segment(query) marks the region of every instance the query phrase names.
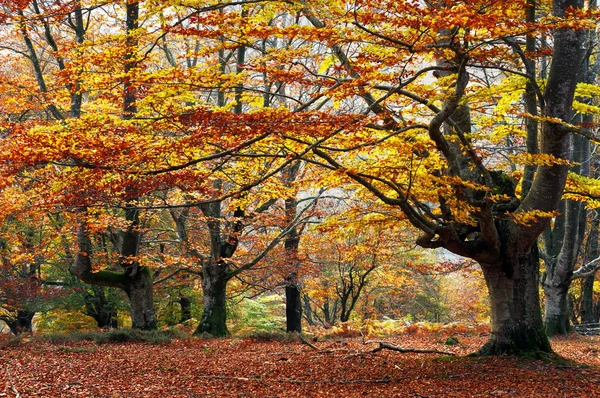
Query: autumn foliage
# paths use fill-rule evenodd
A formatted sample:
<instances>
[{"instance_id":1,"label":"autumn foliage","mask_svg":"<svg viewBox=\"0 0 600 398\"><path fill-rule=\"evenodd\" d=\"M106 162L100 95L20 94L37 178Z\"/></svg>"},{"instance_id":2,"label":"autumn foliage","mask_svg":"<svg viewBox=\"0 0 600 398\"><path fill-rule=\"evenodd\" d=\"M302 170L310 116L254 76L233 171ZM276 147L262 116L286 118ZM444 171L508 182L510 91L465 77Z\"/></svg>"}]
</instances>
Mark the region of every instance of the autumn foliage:
<instances>
[{"instance_id":1,"label":"autumn foliage","mask_svg":"<svg viewBox=\"0 0 600 398\"><path fill-rule=\"evenodd\" d=\"M28 330L35 313L44 313L40 326L62 313L64 324L86 324L76 319L81 311L104 327L125 324L148 330L179 324L190 333L223 336L262 322L277 328L285 314L297 317L294 332L302 328L302 312L308 328L350 335L375 333L375 325L402 321L408 333L420 321L438 323L469 322L474 330L490 320L489 340L479 354L552 353L544 330L555 306L566 317L568 287L573 278L592 278L585 291L586 303L594 302L598 236L586 222L599 199L590 143L598 142L597 7L573 0L425 1L367 0L347 1L136 1L0 1L0 291L1 319L29 316ZM271 353L245 359L249 368L268 363L271 375L238 374L222 362L210 366L225 371L199 377L210 389L222 382L250 383L257 392L271 382L308 385L310 375L280 376L272 361L282 361L298 372L308 357L290 342L296 357L270 360ZM161 358L169 350L227 350L218 342L182 341L157 354L144 345L140 351L158 358L149 373L180 372L179 387L190 385L193 371L179 359L171 371ZM378 368L368 383L397 385L405 378L375 357L347 351L340 360ZM313 383L337 386L341 394L350 392L337 375ZM545 327L540 307L540 281L544 286L548 318ZM98 393L74 380L65 385L82 394ZM105 358L112 348L81 346ZM151 394L182 393L162 386ZM51 355L72 354L50 346ZM363 375L347 376L362 386ZM527 393L534 387L528 383L519 393ZM140 382L129 393L142 393ZM416 373L414 357L408 370Z\"/></svg>"}]
</instances>

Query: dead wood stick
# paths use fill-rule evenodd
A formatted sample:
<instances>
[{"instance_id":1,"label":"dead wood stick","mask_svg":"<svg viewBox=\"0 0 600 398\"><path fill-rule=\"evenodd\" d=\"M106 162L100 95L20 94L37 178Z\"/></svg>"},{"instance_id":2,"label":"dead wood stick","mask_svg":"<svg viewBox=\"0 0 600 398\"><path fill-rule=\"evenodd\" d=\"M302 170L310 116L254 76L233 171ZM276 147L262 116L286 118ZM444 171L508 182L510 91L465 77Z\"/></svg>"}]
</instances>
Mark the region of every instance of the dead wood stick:
<instances>
[{"instance_id":1,"label":"dead wood stick","mask_svg":"<svg viewBox=\"0 0 600 398\"><path fill-rule=\"evenodd\" d=\"M15 395L15 398L20 398L20 394L13 382L13 380L8 368L7 363L8 365L8 361L4 361L6 362L4 366L4 368L8 378L9 384L12 390Z\"/></svg>"},{"instance_id":2,"label":"dead wood stick","mask_svg":"<svg viewBox=\"0 0 600 398\"><path fill-rule=\"evenodd\" d=\"M370 352L373 353L380 351L384 349L387 349L403 353L428 353L441 354L446 355L455 356L456 354L452 352L436 350L423 349L405 348L400 347L390 343L384 342L379 342L379 346Z\"/></svg>"},{"instance_id":3,"label":"dead wood stick","mask_svg":"<svg viewBox=\"0 0 600 398\"><path fill-rule=\"evenodd\" d=\"M363 379L335 380L331 379L321 380L304 380L280 378L281 379L269 379L256 376L246 377L241 377L222 375L200 375L196 377L209 379L230 380L243 381L250 382L254 381L262 383L279 383L302 384L349 384L372 383L378 384L381 383L388 383L406 379L407 377L392 378L386 377L379 379Z\"/></svg>"},{"instance_id":4,"label":"dead wood stick","mask_svg":"<svg viewBox=\"0 0 600 398\"><path fill-rule=\"evenodd\" d=\"M435 350L405 348L403 348L392 343L379 340L366 340L365 335L361 332L362 339L364 344L378 343L379 347L374 349L369 352L374 353L380 351L384 349L388 349L399 352L406 353L430 353L441 354L445 355L456 356L456 354L452 352Z\"/></svg>"},{"instance_id":5,"label":"dead wood stick","mask_svg":"<svg viewBox=\"0 0 600 398\"><path fill-rule=\"evenodd\" d=\"M320 351L319 348L314 345L305 339L304 338L301 334L298 334L298 336L301 342L307 345L314 350L319 351Z\"/></svg>"}]
</instances>

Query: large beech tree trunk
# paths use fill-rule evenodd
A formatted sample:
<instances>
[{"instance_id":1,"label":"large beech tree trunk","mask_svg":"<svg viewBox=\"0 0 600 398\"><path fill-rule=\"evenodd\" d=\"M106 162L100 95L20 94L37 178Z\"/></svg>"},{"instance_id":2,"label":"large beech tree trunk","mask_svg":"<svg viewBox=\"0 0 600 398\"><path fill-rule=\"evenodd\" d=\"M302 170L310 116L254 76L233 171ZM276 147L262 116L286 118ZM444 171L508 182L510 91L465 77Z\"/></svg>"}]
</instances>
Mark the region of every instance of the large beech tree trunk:
<instances>
[{"instance_id":1,"label":"large beech tree trunk","mask_svg":"<svg viewBox=\"0 0 600 398\"><path fill-rule=\"evenodd\" d=\"M156 329L157 321L155 316L153 298L153 283L149 268L143 266L134 277L133 275L130 283L125 289L130 301L130 311L133 329L150 330Z\"/></svg>"},{"instance_id":2,"label":"large beech tree trunk","mask_svg":"<svg viewBox=\"0 0 600 398\"><path fill-rule=\"evenodd\" d=\"M121 235L123 239L120 252L120 265L125 270L118 272L107 270L93 271L91 258L94 250L87 228L85 217L81 217L77 230L77 239L79 250L70 268L70 272L83 282L96 286L117 287L126 292L130 301L130 309L133 328L148 330L157 328L153 299L153 289L152 278L149 268L140 266L136 260L131 261L130 256L137 256L139 239L133 239L138 233L131 229L127 231L122 231ZM137 211L133 212L127 212L128 217L137 217ZM80 212L84 216L87 210L83 207ZM137 226L136 222L132 223Z\"/></svg>"},{"instance_id":3,"label":"large beech tree trunk","mask_svg":"<svg viewBox=\"0 0 600 398\"><path fill-rule=\"evenodd\" d=\"M477 353L484 355L507 354L515 354L523 352L551 352L551 348L545 333L540 308L539 285L539 258L536 243L531 249L523 253L511 253L507 249L503 261L492 264L481 264L489 293L491 309L491 335L487 343Z\"/></svg>"},{"instance_id":4,"label":"large beech tree trunk","mask_svg":"<svg viewBox=\"0 0 600 398\"><path fill-rule=\"evenodd\" d=\"M228 265L224 262L214 262L202 268L203 307L200 323L194 333L195 335L208 334L212 336L219 337L225 336L229 334L226 323L226 293L228 278Z\"/></svg>"}]
</instances>

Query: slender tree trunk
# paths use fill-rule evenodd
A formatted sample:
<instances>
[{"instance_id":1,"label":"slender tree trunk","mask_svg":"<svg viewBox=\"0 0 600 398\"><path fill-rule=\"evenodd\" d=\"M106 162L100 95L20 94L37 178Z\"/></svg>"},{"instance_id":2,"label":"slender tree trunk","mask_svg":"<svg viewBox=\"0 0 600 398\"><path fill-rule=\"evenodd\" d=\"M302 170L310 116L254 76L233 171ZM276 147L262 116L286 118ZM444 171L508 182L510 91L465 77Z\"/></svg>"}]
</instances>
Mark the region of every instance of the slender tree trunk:
<instances>
[{"instance_id":1,"label":"slender tree trunk","mask_svg":"<svg viewBox=\"0 0 600 398\"><path fill-rule=\"evenodd\" d=\"M297 227L293 227L286 237L284 244L288 269L288 274L285 279L286 285L285 289L286 299L286 328L287 332L302 332L302 314L301 291L301 286L298 274L300 270L299 247L301 231ZM287 223L292 223L297 214L298 208L298 203L295 197L290 197L285 199L285 214ZM298 175L300 168L300 162L296 162L285 170L285 179L287 184L291 185Z\"/></svg>"},{"instance_id":2,"label":"slender tree trunk","mask_svg":"<svg viewBox=\"0 0 600 398\"><path fill-rule=\"evenodd\" d=\"M117 328L117 311L113 303L106 299L105 287L92 285L91 287L93 294L88 291L84 292L85 309L84 313L95 320L99 328L104 328L106 327Z\"/></svg>"},{"instance_id":3,"label":"slender tree trunk","mask_svg":"<svg viewBox=\"0 0 600 398\"><path fill-rule=\"evenodd\" d=\"M311 308L309 296L306 294L304 294L302 299L303 301L303 313L307 321L307 322L310 326L314 326L315 322L312 315L313 315L312 308Z\"/></svg>"},{"instance_id":4,"label":"slender tree trunk","mask_svg":"<svg viewBox=\"0 0 600 398\"><path fill-rule=\"evenodd\" d=\"M585 279L582 284L582 299L581 322L583 324L587 324L599 322L594 310L593 292L593 288L595 279L595 274L586 278Z\"/></svg>"},{"instance_id":5,"label":"slender tree trunk","mask_svg":"<svg viewBox=\"0 0 600 398\"><path fill-rule=\"evenodd\" d=\"M295 332L302 333L302 312L301 293L297 283L288 283L285 289L286 297L286 332Z\"/></svg>"},{"instance_id":6,"label":"slender tree trunk","mask_svg":"<svg viewBox=\"0 0 600 398\"><path fill-rule=\"evenodd\" d=\"M549 258L546 265L546 274L542 284L546 296L545 315L544 320L548 336L559 334L567 334L570 330L569 312L567 307L569 289L573 272L585 231L585 210L580 201L568 200L566 204L566 215L562 220L562 243L557 258ZM575 136L573 139L571 160L579 164L572 167L572 172L587 176L589 175L589 165L587 161L590 155L589 144L585 138Z\"/></svg>"},{"instance_id":7,"label":"slender tree trunk","mask_svg":"<svg viewBox=\"0 0 600 398\"><path fill-rule=\"evenodd\" d=\"M287 260L291 262L291 271L286 278L286 285L285 289L286 299L286 328L287 332L302 332L302 309L300 283L297 273L300 267L298 256L298 250L300 238L297 228L293 228L288 235L284 243ZM295 199L286 199L286 208L287 218L289 222L295 217L297 209L297 203Z\"/></svg>"},{"instance_id":8,"label":"slender tree trunk","mask_svg":"<svg viewBox=\"0 0 600 398\"><path fill-rule=\"evenodd\" d=\"M539 258L536 243L525 253L512 253L506 250L503 262L491 264L481 264L490 296L491 314L491 335L489 340L477 353L483 355L520 354L526 352L552 352L550 345L545 333L540 310L539 283Z\"/></svg>"},{"instance_id":9,"label":"slender tree trunk","mask_svg":"<svg viewBox=\"0 0 600 398\"><path fill-rule=\"evenodd\" d=\"M584 324L594 323L598 322L598 319L594 309L594 283L596 274L592 274L584 279L582 283L581 323ZM588 240L588 248L587 261L592 261L600 256L600 249L598 244L600 225L600 220L595 215L590 224L590 230Z\"/></svg>"},{"instance_id":10,"label":"slender tree trunk","mask_svg":"<svg viewBox=\"0 0 600 398\"><path fill-rule=\"evenodd\" d=\"M324 316L324 320L326 324L325 326L327 327L333 325L333 321L331 314L329 302L329 298L328 300L327 298L322 308L322 311Z\"/></svg>"},{"instance_id":11,"label":"slender tree trunk","mask_svg":"<svg viewBox=\"0 0 600 398\"><path fill-rule=\"evenodd\" d=\"M191 308L192 304L192 302L189 297L185 296L181 295L179 301L181 308L181 317L179 321L180 324L186 323L188 321L192 318Z\"/></svg>"}]
</instances>

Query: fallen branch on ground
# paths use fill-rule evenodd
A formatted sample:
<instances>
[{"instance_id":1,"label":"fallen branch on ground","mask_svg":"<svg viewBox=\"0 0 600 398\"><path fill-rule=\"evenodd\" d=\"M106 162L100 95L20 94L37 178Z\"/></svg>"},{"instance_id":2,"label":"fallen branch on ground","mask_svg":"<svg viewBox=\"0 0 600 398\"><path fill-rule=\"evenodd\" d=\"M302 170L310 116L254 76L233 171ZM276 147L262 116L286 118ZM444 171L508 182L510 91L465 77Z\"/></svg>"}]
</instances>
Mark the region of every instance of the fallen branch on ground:
<instances>
[{"instance_id":1,"label":"fallen branch on ground","mask_svg":"<svg viewBox=\"0 0 600 398\"><path fill-rule=\"evenodd\" d=\"M452 352L446 351L435 350L423 349L407 348L403 348L392 343L379 340L365 340L365 335L361 332L362 339L364 344L378 343L380 346L372 350L371 353L375 353L384 349L387 349L403 353L427 353L447 355L452 356L456 356L456 354Z\"/></svg>"},{"instance_id":2,"label":"fallen branch on ground","mask_svg":"<svg viewBox=\"0 0 600 398\"><path fill-rule=\"evenodd\" d=\"M300 334L298 334L299 338L301 342L307 345L314 350L319 351L320 351L319 348L314 345L307 340Z\"/></svg>"},{"instance_id":3,"label":"fallen branch on ground","mask_svg":"<svg viewBox=\"0 0 600 398\"><path fill-rule=\"evenodd\" d=\"M371 383L379 384L380 383L389 383L406 379L407 377L392 378L386 377L379 379L363 379L335 380L331 379L321 380L310 380L288 379L284 378L276 379L267 379L256 376L252 377L241 377L221 375L200 375L196 377L209 379L232 380L249 382L254 381L264 383L279 383L302 384L348 384Z\"/></svg>"},{"instance_id":4,"label":"fallen branch on ground","mask_svg":"<svg viewBox=\"0 0 600 398\"><path fill-rule=\"evenodd\" d=\"M441 354L446 355L455 356L456 354L452 352L436 350L422 349L407 348L403 348L391 343L385 342L379 342L379 346L370 352L373 353L386 349L404 353L428 353Z\"/></svg>"},{"instance_id":5,"label":"fallen branch on ground","mask_svg":"<svg viewBox=\"0 0 600 398\"><path fill-rule=\"evenodd\" d=\"M12 390L15 395L15 398L20 398L20 394L19 392L14 385L12 377L10 373L7 365L9 362L5 360L5 362L6 362L4 367L8 378L9 384Z\"/></svg>"}]
</instances>

